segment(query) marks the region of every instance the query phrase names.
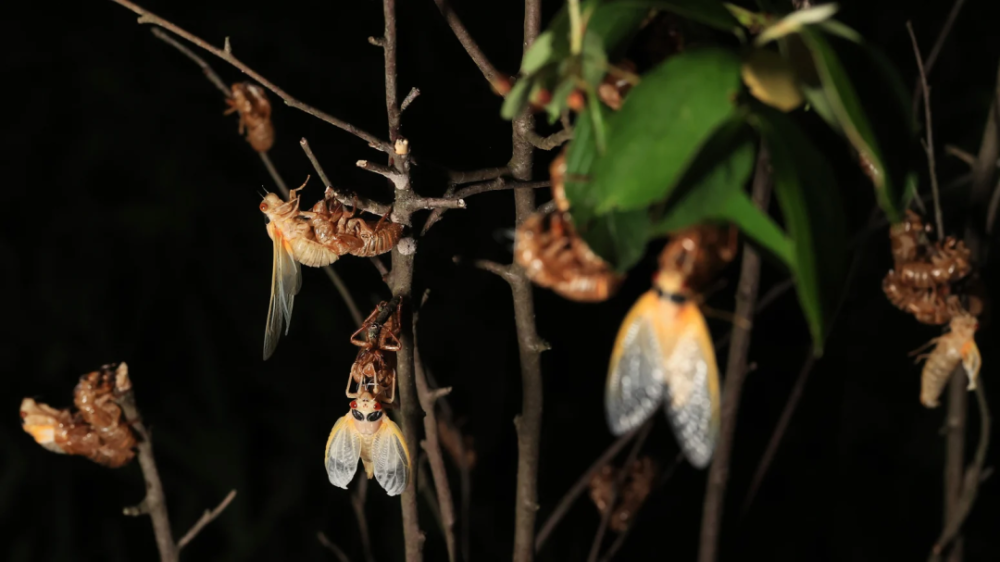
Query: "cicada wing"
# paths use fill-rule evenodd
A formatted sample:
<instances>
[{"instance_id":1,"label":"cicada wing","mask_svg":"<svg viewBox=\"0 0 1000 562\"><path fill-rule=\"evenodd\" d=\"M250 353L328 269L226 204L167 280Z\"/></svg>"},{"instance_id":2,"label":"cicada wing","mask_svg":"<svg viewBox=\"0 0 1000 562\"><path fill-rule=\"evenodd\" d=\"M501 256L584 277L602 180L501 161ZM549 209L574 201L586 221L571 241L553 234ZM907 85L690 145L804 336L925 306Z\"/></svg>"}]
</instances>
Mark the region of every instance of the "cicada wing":
<instances>
[{"instance_id":1,"label":"cicada wing","mask_svg":"<svg viewBox=\"0 0 1000 562\"><path fill-rule=\"evenodd\" d=\"M271 293L265 334L263 359L267 360L274 352L276 348L284 326L284 333L287 334L294 304L294 298L301 288L301 267L286 247L285 240L281 232L271 222L267 227L273 239L273 256Z\"/></svg>"},{"instance_id":2,"label":"cicada wing","mask_svg":"<svg viewBox=\"0 0 1000 562\"><path fill-rule=\"evenodd\" d=\"M331 484L340 488L347 489L348 484L352 481L356 470L362 447L361 436L354 426L353 418L350 412L335 422L328 439L325 452L325 464Z\"/></svg>"},{"instance_id":3,"label":"cicada wing","mask_svg":"<svg viewBox=\"0 0 1000 562\"><path fill-rule=\"evenodd\" d=\"M612 352L605 395L606 416L609 427L614 435L621 435L640 425L656 410L662 398L664 387L664 354L669 352L674 342L660 339L660 331L656 328L661 316L670 314L671 309L676 309L676 305L663 302L654 291L649 291L638 300L627 315L621 326Z\"/></svg>"},{"instance_id":4,"label":"cicada wing","mask_svg":"<svg viewBox=\"0 0 1000 562\"><path fill-rule=\"evenodd\" d=\"M665 357L664 366L666 395L664 406L675 435L686 457L693 466L700 468L706 467L712 457L718 436L720 421L720 399L718 370L712 341L702 313L694 304L685 304L676 318L676 325L670 327L671 332L677 334L676 342L671 353Z\"/></svg>"},{"instance_id":5,"label":"cicada wing","mask_svg":"<svg viewBox=\"0 0 1000 562\"><path fill-rule=\"evenodd\" d=\"M411 470L410 457L404 437L398 426L391 420L384 416L380 427L373 437L372 444L372 461L374 465L374 474L378 482L390 497L401 494L406 487L409 479Z\"/></svg>"}]
</instances>

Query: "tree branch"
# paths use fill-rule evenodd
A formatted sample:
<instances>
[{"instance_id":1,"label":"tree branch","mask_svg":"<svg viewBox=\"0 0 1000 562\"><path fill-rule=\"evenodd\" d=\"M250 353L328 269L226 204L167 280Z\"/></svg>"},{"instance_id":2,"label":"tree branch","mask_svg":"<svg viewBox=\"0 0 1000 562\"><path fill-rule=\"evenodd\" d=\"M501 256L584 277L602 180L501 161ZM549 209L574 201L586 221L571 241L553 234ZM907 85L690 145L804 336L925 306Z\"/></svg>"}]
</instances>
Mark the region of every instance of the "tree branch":
<instances>
[{"instance_id":1,"label":"tree branch","mask_svg":"<svg viewBox=\"0 0 1000 562\"><path fill-rule=\"evenodd\" d=\"M435 401L450 392L451 388L440 388L432 390L426 378L419 352L418 333L419 308L422 304L413 308L413 344L414 380L420 405L424 412L424 420L425 440L420 443L427 455L437 495L437 502L439 506L441 523L450 562L456 562L456 544L454 532L455 521L454 506L445 466L438 437Z\"/></svg>"},{"instance_id":2,"label":"tree branch","mask_svg":"<svg viewBox=\"0 0 1000 562\"><path fill-rule=\"evenodd\" d=\"M228 506L236 496L237 492L235 489L230 491L227 495L217 507L211 510L206 510L202 516L182 538L177 543L177 548L179 552L196 537L201 531L205 527L220 515Z\"/></svg>"},{"instance_id":3,"label":"tree branch","mask_svg":"<svg viewBox=\"0 0 1000 562\"><path fill-rule=\"evenodd\" d=\"M924 106L926 137L923 145L927 156L934 207L938 238L940 240L944 240L944 230L938 183L936 172L936 162L934 152L932 117L930 101L930 92L917 40L913 30L911 22L907 21L906 25L911 41L917 63L920 80L924 96Z\"/></svg>"},{"instance_id":4,"label":"tree branch","mask_svg":"<svg viewBox=\"0 0 1000 562\"><path fill-rule=\"evenodd\" d=\"M303 137L300 141L300 145L307 157L310 161L325 187L329 188L339 202L345 205L352 206L356 204L361 209L367 212L378 215L383 215L391 210L391 205L383 204L361 197L354 193L349 195L334 187L316 157L312 151L307 139Z\"/></svg>"},{"instance_id":5,"label":"tree branch","mask_svg":"<svg viewBox=\"0 0 1000 562\"><path fill-rule=\"evenodd\" d=\"M942 48L953 27L959 13L964 5L965 0L956 0L952 7L940 32L925 62L925 69L926 75L929 75L936 62ZM920 103L925 91L921 87L922 80L919 76L913 89L912 115L916 115Z\"/></svg>"},{"instance_id":6,"label":"tree branch","mask_svg":"<svg viewBox=\"0 0 1000 562\"><path fill-rule=\"evenodd\" d=\"M173 538L165 498L154 455L150 434L143 423L137 407L133 389L126 363L121 363L117 368L115 385L117 402L121 408L126 420L136 433L138 458L145 482L146 495L138 506L124 508L123 513L129 516L150 515L161 562L178 562L179 549Z\"/></svg>"},{"instance_id":7,"label":"tree branch","mask_svg":"<svg viewBox=\"0 0 1000 562\"><path fill-rule=\"evenodd\" d=\"M747 362L752 326L736 324L730 346L721 406L721 426L713 461L709 470L702 524L699 554L699 562L715 562L717 553L730 460L742 387L747 370ZM741 271L736 296L735 317L740 318L751 318L755 306L759 285L761 261L759 255L751 245L744 243ZM769 156L766 146L762 146L758 155L753 186L753 199L759 209L767 209L772 185Z\"/></svg>"},{"instance_id":8,"label":"tree branch","mask_svg":"<svg viewBox=\"0 0 1000 562\"><path fill-rule=\"evenodd\" d=\"M546 137L539 135L532 130L524 131L524 139L536 148L547 151L558 147L562 145L573 138L573 130L566 128Z\"/></svg>"},{"instance_id":9,"label":"tree branch","mask_svg":"<svg viewBox=\"0 0 1000 562\"><path fill-rule=\"evenodd\" d=\"M111 0L139 15L138 23L155 25L166 29L232 65L257 82L283 99L286 105L293 107L320 119L368 142L370 146L384 152L388 153L392 151L392 145L348 123L300 101L287 93L242 62L232 54L227 38L225 48L220 49L179 27L171 22L156 15L128 0Z\"/></svg>"},{"instance_id":10,"label":"tree branch","mask_svg":"<svg viewBox=\"0 0 1000 562\"><path fill-rule=\"evenodd\" d=\"M320 544L332 552L340 562L350 562L349 557L334 543L328 539L324 533L321 531L317 533L317 538Z\"/></svg>"},{"instance_id":11,"label":"tree branch","mask_svg":"<svg viewBox=\"0 0 1000 562\"><path fill-rule=\"evenodd\" d=\"M460 43L494 90L504 97L510 89L510 82L508 78L496 70L471 36L460 19L451 7L450 0L434 0L437 7Z\"/></svg>"},{"instance_id":12,"label":"tree branch","mask_svg":"<svg viewBox=\"0 0 1000 562\"><path fill-rule=\"evenodd\" d=\"M458 185L494 179L499 178L510 173L509 166L489 168L480 170L464 171L451 171L447 174L451 185Z\"/></svg>"}]
</instances>

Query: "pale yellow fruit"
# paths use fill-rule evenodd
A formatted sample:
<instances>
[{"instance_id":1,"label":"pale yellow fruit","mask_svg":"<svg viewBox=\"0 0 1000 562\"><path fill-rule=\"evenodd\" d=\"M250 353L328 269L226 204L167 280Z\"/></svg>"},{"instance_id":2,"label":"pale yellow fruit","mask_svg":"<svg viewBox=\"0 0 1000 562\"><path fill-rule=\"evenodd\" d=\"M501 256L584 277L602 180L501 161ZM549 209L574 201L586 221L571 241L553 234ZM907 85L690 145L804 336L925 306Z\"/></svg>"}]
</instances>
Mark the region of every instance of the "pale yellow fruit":
<instances>
[{"instance_id":1,"label":"pale yellow fruit","mask_svg":"<svg viewBox=\"0 0 1000 562\"><path fill-rule=\"evenodd\" d=\"M803 102L803 97L793 70L786 60L779 54L773 51L762 49L757 49L745 60L741 68L742 79L747 85L752 95L762 102L784 112L788 112L800 106Z\"/></svg>"}]
</instances>

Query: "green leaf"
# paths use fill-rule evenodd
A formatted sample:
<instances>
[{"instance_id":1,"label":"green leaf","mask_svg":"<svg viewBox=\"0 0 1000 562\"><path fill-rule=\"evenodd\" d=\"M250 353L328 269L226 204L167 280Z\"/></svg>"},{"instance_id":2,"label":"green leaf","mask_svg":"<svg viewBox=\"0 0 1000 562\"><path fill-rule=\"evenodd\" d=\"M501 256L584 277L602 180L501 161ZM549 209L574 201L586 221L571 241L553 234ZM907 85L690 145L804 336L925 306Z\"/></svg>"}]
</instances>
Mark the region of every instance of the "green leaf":
<instances>
[{"instance_id":1,"label":"green leaf","mask_svg":"<svg viewBox=\"0 0 1000 562\"><path fill-rule=\"evenodd\" d=\"M501 115L504 119L511 120L518 116L528 103L529 95L531 91L532 80L529 78L522 78L516 82L504 100L501 110Z\"/></svg>"},{"instance_id":2,"label":"green leaf","mask_svg":"<svg viewBox=\"0 0 1000 562\"><path fill-rule=\"evenodd\" d=\"M581 13L592 12L587 22L587 31L595 33L602 41L606 52L611 55L617 55L623 52L627 42L637 30L648 14L650 8L639 5L628 5L624 2L619 2L596 0L584 0L581 4ZM566 5L555 15L548 28L555 36L555 50L569 55L569 17Z\"/></svg>"},{"instance_id":3,"label":"green leaf","mask_svg":"<svg viewBox=\"0 0 1000 562\"><path fill-rule=\"evenodd\" d=\"M610 5L618 4L624 6L641 6L670 12L691 20L714 28L723 31L731 32L738 27L737 21L719 0L620 0Z\"/></svg>"},{"instance_id":4,"label":"green leaf","mask_svg":"<svg viewBox=\"0 0 1000 562\"><path fill-rule=\"evenodd\" d=\"M570 203L573 221L579 232L584 231L588 222L593 218L594 214L595 201L590 186L590 173L592 165L597 158L597 152L594 129L591 113L586 112L579 114L574 125L574 136L567 149L566 162L567 168L564 183L566 196ZM610 115L610 110L603 107L603 104L598 104L597 110L601 113L602 123L607 121Z\"/></svg>"},{"instance_id":5,"label":"green leaf","mask_svg":"<svg viewBox=\"0 0 1000 562\"><path fill-rule=\"evenodd\" d=\"M669 59L645 75L640 83L631 90L621 109L607 118L607 151L594 162L586 199L596 205L596 213L605 213L613 209L629 210L643 207L667 197L701 146L717 127L733 113L735 97L740 87L740 61L735 53L724 49L706 48L686 52Z\"/></svg>"},{"instance_id":6,"label":"green leaf","mask_svg":"<svg viewBox=\"0 0 1000 562\"><path fill-rule=\"evenodd\" d=\"M643 257L649 234L649 219L647 210L617 211L596 218L580 235L593 251L612 266L616 271L624 273L638 262Z\"/></svg>"},{"instance_id":7,"label":"green leaf","mask_svg":"<svg viewBox=\"0 0 1000 562\"><path fill-rule=\"evenodd\" d=\"M549 104L546 105L546 110L548 114L550 125L559 119L563 111L567 106L567 99L569 95L575 88L575 82L570 77L562 80L552 93L552 98Z\"/></svg>"},{"instance_id":8,"label":"green leaf","mask_svg":"<svg viewBox=\"0 0 1000 562\"><path fill-rule=\"evenodd\" d=\"M715 135L681 182L678 192L682 192L659 219L654 218L649 231L650 236L664 235L695 224L710 222L730 222L738 226L740 231L794 269L794 256L791 241L766 212L757 208L746 194L744 187L754 167L754 144L746 134L743 120L734 120Z\"/></svg>"},{"instance_id":9,"label":"green leaf","mask_svg":"<svg viewBox=\"0 0 1000 562\"><path fill-rule=\"evenodd\" d=\"M602 82L608 68L608 59L606 54L601 36L588 29L584 36L582 48L581 67L582 65L581 73L585 82L595 89Z\"/></svg>"},{"instance_id":10,"label":"green leaf","mask_svg":"<svg viewBox=\"0 0 1000 562\"><path fill-rule=\"evenodd\" d=\"M769 151L773 173L774 187L794 249L794 275L800 302L812 334L816 356L820 356L843 285L846 258L845 245L845 220L833 173L824 157L787 115L761 105L756 111L751 121L759 131Z\"/></svg>"},{"instance_id":11,"label":"green leaf","mask_svg":"<svg viewBox=\"0 0 1000 562\"><path fill-rule=\"evenodd\" d=\"M897 222L900 217L903 194L902 178L890 176L882 151L873 132L872 126L859 101L857 94L838 57L820 31L807 26L798 33L809 49L833 119L834 127L841 131L858 152L861 159L870 163L873 170L872 176L878 202L891 222ZM826 120L831 117L820 112Z\"/></svg>"},{"instance_id":12,"label":"green leaf","mask_svg":"<svg viewBox=\"0 0 1000 562\"><path fill-rule=\"evenodd\" d=\"M528 76L555 59L554 44L555 38L552 31L545 31L539 35L524 56L522 61L521 70L522 75Z\"/></svg>"}]
</instances>

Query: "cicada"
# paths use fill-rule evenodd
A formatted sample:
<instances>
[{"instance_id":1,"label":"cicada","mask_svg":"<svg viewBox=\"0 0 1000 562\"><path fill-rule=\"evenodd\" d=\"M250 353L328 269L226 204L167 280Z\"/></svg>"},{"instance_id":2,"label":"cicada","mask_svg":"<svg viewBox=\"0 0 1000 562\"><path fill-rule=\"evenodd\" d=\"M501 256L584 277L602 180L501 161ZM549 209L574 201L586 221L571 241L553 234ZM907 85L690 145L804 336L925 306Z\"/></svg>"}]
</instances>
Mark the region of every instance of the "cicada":
<instances>
[{"instance_id":1,"label":"cicada","mask_svg":"<svg viewBox=\"0 0 1000 562\"><path fill-rule=\"evenodd\" d=\"M379 323L379 317L390 303L381 302L351 337L351 342L361 348L352 366L346 389L347 398L356 398L367 389L381 402L392 403L395 397L396 365L395 352L399 350L400 310L398 304L393 304L394 310L388 313L383 323Z\"/></svg>"},{"instance_id":2,"label":"cicada","mask_svg":"<svg viewBox=\"0 0 1000 562\"><path fill-rule=\"evenodd\" d=\"M388 212L376 221L358 217L356 204L349 209L337 199L332 189L327 188L323 201L317 203L313 210L317 211L322 208L331 227L330 234L341 239L349 240L350 246L346 252L359 257L372 257L391 251L403 234L403 225L388 220ZM321 230L317 227L317 237Z\"/></svg>"},{"instance_id":3,"label":"cicada","mask_svg":"<svg viewBox=\"0 0 1000 562\"><path fill-rule=\"evenodd\" d=\"M565 196L564 177L566 168L565 151L552 162L550 169L553 198L558 208L547 214L536 213L528 217L517 229L515 235L514 259L525 271L528 278L537 285L548 288L567 299L583 302L598 302L606 300L616 292L623 280L622 276L614 272L604 260L593 252L587 244L577 233L568 214L569 203Z\"/></svg>"},{"instance_id":4,"label":"cicada","mask_svg":"<svg viewBox=\"0 0 1000 562\"><path fill-rule=\"evenodd\" d=\"M360 396L350 403L351 411L338 420L333 427L327 442L325 453L325 463L330 481L333 485L345 489L353 479L360 457L369 480L374 476L389 496L399 495L406 488L411 470L411 459L404 437L398 426L386 416L381 403L369 392L362 392Z\"/></svg>"},{"instance_id":5,"label":"cicada","mask_svg":"<svg viewBox=\"0 0 1000 562\"><path fill-rule=\"evenodd\" d=\"M719 267L733 259L736 248L736 229L731 227L728 232L716 227L702 225L677 234L664 249L659 258L660 269L654 278L653 288L644 294L629 311L621 326L613 348L608 375L605 400L607 421L612 432L619 436L642 424L662 402L680 446L691 464L699 468L705 467L712 457L719 429L720 383L712 340L704 317L698 306L696 289Z\"/></svg>"},{"instance_id":6,"label":"cicada","mask_svg":"<svg viewBox=\"0 0 1000 562\"><path fill-rule=\"evenodd\" d=\"M242 136L246 131L246 139L257 152L266 152L272 147L274 140L274 129L271 120L271 105L264 90L261 86L247 82L233 84L231 88L231 97L225 101L229 107L224 113L228 115L233 112L238 112L240 117L238 133Z\"/></svg>"},{"instance_id":7,"label":"cicada","mask_svg":"<svg viewBox=\"0 0 1000 562\"><path fill-rule=\"evenodd\" d=\"M938 399L945 385L958 364L961 363L969 379L968 390L975 390L982 359L974 338L978 325L976 318L967 313L961 313L951 319L949 332L937 338L932 339L927 345L934 345L934 349L928 354L919 356L916 360L927 359L922 371L921 390L921 403L929 409L939 406Z\"/></svg>"}]
</instances>

